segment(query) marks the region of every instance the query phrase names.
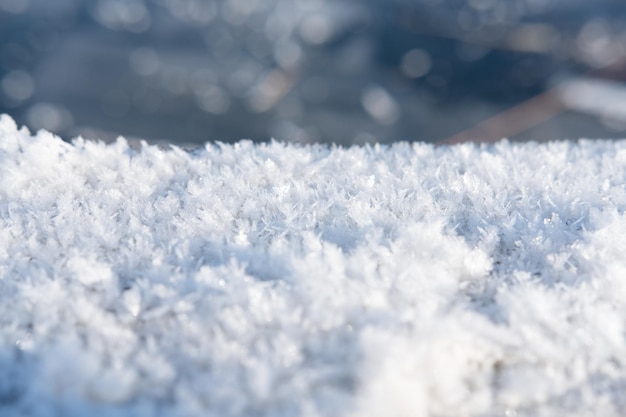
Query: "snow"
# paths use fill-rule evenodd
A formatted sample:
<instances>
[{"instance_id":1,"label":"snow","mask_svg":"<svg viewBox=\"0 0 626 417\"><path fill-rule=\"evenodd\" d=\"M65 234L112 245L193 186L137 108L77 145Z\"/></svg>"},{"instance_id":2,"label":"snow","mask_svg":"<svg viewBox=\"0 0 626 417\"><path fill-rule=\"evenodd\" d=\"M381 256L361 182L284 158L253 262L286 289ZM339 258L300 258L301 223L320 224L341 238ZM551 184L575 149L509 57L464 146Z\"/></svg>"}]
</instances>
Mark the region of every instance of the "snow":
<instances>
[{"instance_id":1,"label":"snow","mask_svg":"<svg viewBox=\"0 0 626 417\"><path fill-rule=\"evenodd\" d=\"M626 412L626 141L601 141L441 146L407 143L349 148L242 142L233 145L211 144L193 152L145 145L135 151L122 139L110 145L78 138L69 144L44 131L32 134L3 115L0 128L0 416L390 416L621 416Z\"/></svg>"}]
</instances>

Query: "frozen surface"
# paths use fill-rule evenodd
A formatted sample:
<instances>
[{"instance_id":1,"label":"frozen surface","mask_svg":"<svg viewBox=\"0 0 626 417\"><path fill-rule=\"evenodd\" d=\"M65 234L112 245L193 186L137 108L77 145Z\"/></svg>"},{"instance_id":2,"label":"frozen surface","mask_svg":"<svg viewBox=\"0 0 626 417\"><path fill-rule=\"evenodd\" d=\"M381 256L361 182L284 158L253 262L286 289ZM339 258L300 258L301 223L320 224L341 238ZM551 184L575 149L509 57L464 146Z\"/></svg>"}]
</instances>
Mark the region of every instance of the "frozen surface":
<instances>
[{"instance_id":1,"label":"frozen surface","mask_svg":"<svg viewBox=\"0 0 626 417\"><path fill-rule=\"evenodd\" d=\"M77 140L71 145L43 131L33 136L4 115L0 122L0 416L374 416L622 416L626 411L626 143L594 141L441 147L419 144L358 148L301 147L272 144L209 145L195 152L146 146L135 152L122 139L113 145Z\"/></svg>"}]
</instances>

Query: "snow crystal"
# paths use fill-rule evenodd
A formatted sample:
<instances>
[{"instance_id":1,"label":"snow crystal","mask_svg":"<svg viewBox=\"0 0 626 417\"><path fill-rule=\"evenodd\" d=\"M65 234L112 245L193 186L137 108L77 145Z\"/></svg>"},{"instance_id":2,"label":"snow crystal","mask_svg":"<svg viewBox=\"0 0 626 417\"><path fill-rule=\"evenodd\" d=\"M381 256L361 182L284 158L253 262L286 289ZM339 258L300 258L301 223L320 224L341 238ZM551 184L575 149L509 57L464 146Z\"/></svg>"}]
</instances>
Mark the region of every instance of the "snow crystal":
<instances>
[{"instance_id":1,"label":"snow crystal","mask_svg":"<svg viewBox=\"0 0 626 417\"><path fill-rule=\"evenodd\" d=\"M135 151L122 138L112 145L78 139L69 144L44 131L33 135L4 115L0 120L0 416L351 416L360 417L625 415L626 409L626 141L591 141L435 147L421 143L343 148L242 142L233 145L209 144L200 150L162 149L144 144Z\"/></svg>"}]
</instances>

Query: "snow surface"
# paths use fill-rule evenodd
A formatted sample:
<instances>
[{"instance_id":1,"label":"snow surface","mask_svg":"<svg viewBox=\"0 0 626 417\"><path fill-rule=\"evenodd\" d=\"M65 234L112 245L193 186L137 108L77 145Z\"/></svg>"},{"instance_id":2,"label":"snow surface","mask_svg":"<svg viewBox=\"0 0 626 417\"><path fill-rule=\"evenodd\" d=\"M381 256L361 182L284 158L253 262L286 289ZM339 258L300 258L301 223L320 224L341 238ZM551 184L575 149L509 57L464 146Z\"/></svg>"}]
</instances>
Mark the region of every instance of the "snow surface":
<instances>
[{"instance_id":1,"label":"snow surface","mask_svg":"<svg viewBox=\"0 0 626 417\"><path fill-rule=\"evenodd\" d=\"M0 416L410 416L618 416L626 414L626 142L591 141L435 147L423 144L344 148L243 142L233 145L211 144L194 152L143 145L137 152L122 139L111 145L77 139L71 145L44 131L32 135L4 115L0 120Z\"/></svg>"}]
</instances>

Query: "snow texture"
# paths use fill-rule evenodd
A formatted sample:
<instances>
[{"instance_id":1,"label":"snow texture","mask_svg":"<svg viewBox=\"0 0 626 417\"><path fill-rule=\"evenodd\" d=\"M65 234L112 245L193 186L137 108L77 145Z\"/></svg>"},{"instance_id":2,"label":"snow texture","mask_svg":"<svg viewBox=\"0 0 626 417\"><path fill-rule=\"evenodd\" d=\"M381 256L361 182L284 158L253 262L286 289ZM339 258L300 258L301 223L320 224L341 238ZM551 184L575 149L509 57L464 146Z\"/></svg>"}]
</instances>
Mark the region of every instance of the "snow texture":
<instances>
[{"instance_id":1,"label":"snow texture","mask_svg":"<svg viewBox=\"0 0 626 417\"><path fill-rule=\"evenodd\" d=\"M78 139L69 144L44 131L33 135L4 115L0 120L0 416L352 416L356 417L491 416L624 416L626 409L626 141L591 141L438 147L422 144L343 148L243 142L233 145L209 144L195 152L147 146L135 151L122 139L111 145Z\"/></svg>"}]
</instances>

